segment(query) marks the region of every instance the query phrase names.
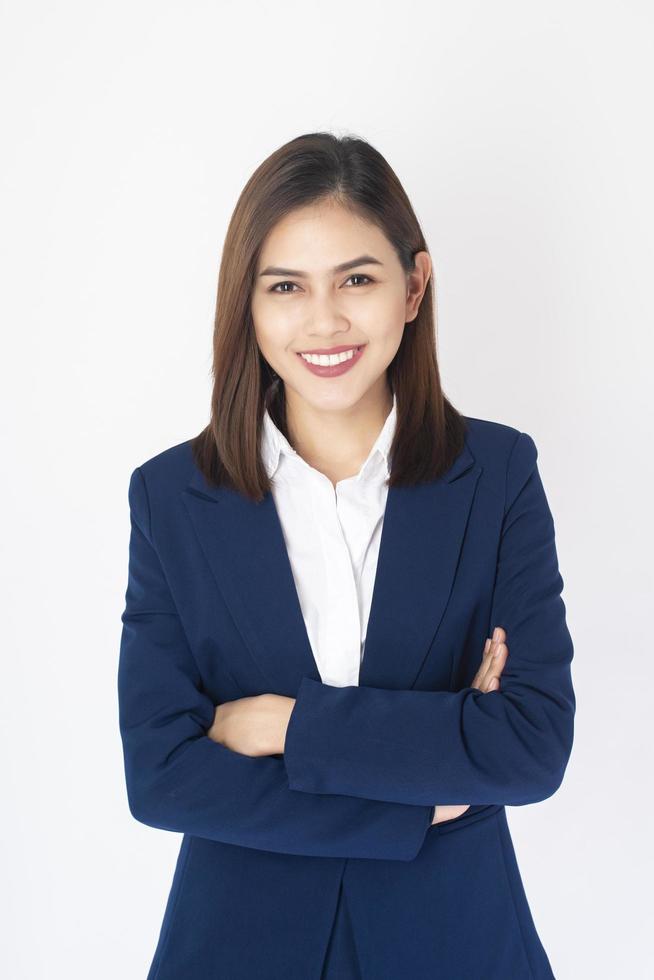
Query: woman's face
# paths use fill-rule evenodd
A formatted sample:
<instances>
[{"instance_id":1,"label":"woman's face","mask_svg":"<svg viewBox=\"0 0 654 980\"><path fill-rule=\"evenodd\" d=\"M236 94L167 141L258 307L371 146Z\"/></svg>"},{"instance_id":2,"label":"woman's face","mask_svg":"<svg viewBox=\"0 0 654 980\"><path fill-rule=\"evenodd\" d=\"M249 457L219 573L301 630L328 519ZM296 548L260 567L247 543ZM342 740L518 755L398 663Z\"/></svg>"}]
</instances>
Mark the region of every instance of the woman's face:
<instances>
[{"instance_id":1,"label":"woman's face","mask_svg":"<svg viewBox=\"0 0 654 980\"><path fill-rule=\"evenodd\" d=\"M406 274L391 244L380 229L331 201L296 210L275 225L263 245L253 287L251 308L257 341L263 356L284 382L288 398L289 390L317 409L348 409L375 389L385 399L385 374L399 347L405 327L416 315L432 269L428 252L416 253L416 271ZM363 348L339 368L321 366L313 372L299 353L303 352Z\"/></svg>"}]
</instances>

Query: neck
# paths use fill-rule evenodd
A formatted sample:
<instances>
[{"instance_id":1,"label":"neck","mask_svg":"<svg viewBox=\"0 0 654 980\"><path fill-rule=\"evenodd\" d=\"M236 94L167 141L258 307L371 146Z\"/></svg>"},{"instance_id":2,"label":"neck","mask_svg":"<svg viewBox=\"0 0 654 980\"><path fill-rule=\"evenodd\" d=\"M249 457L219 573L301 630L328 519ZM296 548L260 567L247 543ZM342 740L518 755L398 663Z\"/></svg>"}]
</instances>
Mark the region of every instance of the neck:
<instances>
[{"instance_id":1,"label":"neck","mask_svg":"<svg viewBox=\"0 0 654 980\"><path fill-rule=\"evenodd\" d=\"M330 478L333 483L358 473L380 432L393 406L393 396L384 377L377 391L371 390L354 405L342 410L328 410L311 405L291 391L286 391L286 414L287 438L298 454L310 465Z\"/></svg>"}]
</instances>

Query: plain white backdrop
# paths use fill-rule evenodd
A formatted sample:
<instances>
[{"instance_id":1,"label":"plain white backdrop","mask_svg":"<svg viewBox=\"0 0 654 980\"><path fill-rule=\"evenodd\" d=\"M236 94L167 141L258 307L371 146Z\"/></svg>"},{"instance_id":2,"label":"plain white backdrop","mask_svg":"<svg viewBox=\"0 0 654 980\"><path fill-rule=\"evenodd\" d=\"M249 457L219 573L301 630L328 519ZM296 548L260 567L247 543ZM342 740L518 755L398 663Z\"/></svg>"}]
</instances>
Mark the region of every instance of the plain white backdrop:
<instances>
[{"instance_id":1,"label":"plain white backdrop","mask_svg":"<svg viewBox=\"0 0 654 980\"><path fill-rule=\"evenodd\" d=\"M144 980L153 953L181 837L138 824L127 809L117 709L116 676L128 557L128 478L136 464L203 429L209 413L212 320L222 240L238 194L255 167L279 145L304 132L323 130L365 137L385 155L406 188L427 238L436 278L440 367L446 393L462 413L510 424L532 435L554 519L569 627L575 644L573 676L577 698L575 745L562 788L544 803L506 809L532 914L558 980L651 977L652 719L650 623L653 596L652 444L653 275L652 6L644 2L373 2L317 4L294 2L24 2L3 3L0 15L2 340L2 803L1 974L9 980Z\"/></svg>"}]
</instances>

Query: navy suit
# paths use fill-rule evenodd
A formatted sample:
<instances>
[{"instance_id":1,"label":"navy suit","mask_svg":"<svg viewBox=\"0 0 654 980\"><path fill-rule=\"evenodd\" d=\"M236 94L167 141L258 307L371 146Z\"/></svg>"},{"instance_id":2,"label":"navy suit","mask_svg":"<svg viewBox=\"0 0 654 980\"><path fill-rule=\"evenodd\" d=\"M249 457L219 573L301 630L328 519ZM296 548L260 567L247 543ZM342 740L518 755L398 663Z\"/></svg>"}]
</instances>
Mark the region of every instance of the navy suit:
<instances>
[{"instance_id":1,"label":"navy suit","mask_svg":"<svg viewBox=\"0 0 654 980\"><path fill-rule=\"evenodd\" d=\"M231 489L210 487L193 462L189 440L160 453L132 471L129 489L131 524L128 579L118 673L119 709L129 807L137 821L184 835L148 980L320 980L326 976L370 980L543 980L554 976L531 915L513 849L504 807L535 803L551 796L561 784L572 747L575 704L571 675L573 644L568 631L551 514L538 470L536 445L528 434L499 423L467 417L466 446L443 477L417 487L389 489L359 687L323 685L310 646L272 494L257 504ZM296 698L283 754L252 758L232 751L206 737L218 703L269 692ZM509 653L499 690L487 694L471 687L487 636L496 624L505 628ZM431 827L434 804L472 804L460 818Z\"/></svg>"}]
</instances>

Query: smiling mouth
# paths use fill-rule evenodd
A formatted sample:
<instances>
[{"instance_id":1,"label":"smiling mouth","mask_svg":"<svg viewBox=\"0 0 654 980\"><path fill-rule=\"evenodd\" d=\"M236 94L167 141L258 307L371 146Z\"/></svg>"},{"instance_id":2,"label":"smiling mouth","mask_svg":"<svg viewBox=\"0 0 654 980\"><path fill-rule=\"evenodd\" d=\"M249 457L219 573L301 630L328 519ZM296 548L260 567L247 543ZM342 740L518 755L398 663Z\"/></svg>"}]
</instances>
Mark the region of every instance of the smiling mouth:
<instances>
[{"instance_id":1,"label":"smiling mouth","mask_svg":"<svg viewBox=\"0 0 654 980\"><path fill-rule=\"evenodd\" d=\"M338 354L308 354L301 352L295 352L297 357L303 361L305 369L317 377L326 379L338 377L354 369L363 356L367 344L342 349Z\"/></svg>"},{"instance_id":2,"label":"smiling mouth","mask_svg":"<svg viewBox=\"0 0 654 980\"><path fill-rule=\"evenodd\" d=\"M298 356L302 357L307 363L326 366L339 364L351 359L361 351L364 345L357 345L359 346L341 347L331 351L309 352L296 352Z\"/></svg>"}]
</instances>

